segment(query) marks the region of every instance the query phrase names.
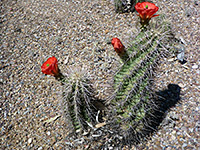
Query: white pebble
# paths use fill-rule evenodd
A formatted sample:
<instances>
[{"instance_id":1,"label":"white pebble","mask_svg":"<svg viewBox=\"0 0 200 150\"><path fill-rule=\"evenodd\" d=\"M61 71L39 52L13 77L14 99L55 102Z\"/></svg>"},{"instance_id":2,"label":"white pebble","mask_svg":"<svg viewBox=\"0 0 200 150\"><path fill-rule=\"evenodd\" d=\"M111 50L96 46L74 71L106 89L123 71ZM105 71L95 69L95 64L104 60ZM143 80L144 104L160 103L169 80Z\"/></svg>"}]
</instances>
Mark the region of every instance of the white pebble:
<instances>
[{"instance_id":1,"label":"white pebble","mask_svg":"<svg viewBox=\"0 0 200 150\"><path fill-rule=\"evenodd\" d=\"M182 88L186 86L182 83L177 84Z\"/></svg>"},{"instance_id":2,"label":"white pebble","mask_svg":"<svg viewBox=\"0 0 200 150\"><path fill-rule=\"evenodd\" d=\"M197 69L198 68L198 64L197 66L196 64L192 66L193 69Z\"/></svg>"},{"instance_id":3,"label":"white pebble","mask_svg":"<svg viewBox=\"0 0 200 150\"><path fill-rule=\"evenodd\" d=\"M29 138L28 141L29 144L33 143L32 142L32 138Z\"/></svg>"},{"instance_id":4,"label":"white pebble","mask_svg":"<svg viewBox=\"0 0 200 150\"><path fill-rule=\"evenodd\" d=\"M65 66L67 64L69 60L69 56L68 55L64 62Z\"/></svg>"},{"instance_id":5,"label":"white pebble","mask_svg":"<svg viewBox=\"0 0 200 150\"><path fill-rule=\"evenodd\" d=\"M42 150L44 148L40 147L39 146L38 150Z\"/></svg>"},{"instance_id":6,"label":"white pebble","mask_svg":"<svg viewBox=\"0 0 200 150\"><path fill-rule=\"evenodd\" d=\"M49 130L47 133L47 135L50 135L51 134Z\"/></svg>"}]
</instances>

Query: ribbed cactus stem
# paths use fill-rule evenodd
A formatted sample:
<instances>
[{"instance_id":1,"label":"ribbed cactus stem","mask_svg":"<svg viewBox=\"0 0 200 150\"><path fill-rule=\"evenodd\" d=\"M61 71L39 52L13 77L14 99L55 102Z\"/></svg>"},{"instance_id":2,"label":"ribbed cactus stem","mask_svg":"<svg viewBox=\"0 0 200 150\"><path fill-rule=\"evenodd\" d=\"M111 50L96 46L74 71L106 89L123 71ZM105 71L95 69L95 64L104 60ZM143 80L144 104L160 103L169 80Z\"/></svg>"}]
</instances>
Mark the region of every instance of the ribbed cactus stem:
<instances>
[{"instance_id":1,"label":"ribbed cactus stem","mask_svg":"<svg viewBox=\"0 0 200 150\"><path fill-rule=\"evenodd\" d=\"M111 106L113 106L111 110L110 118L120 125L120 130L119 128L120 135L124 135L124 138L133 137L132 141L137 142L144 136L145 130L155 130L154 127L151 127L152 121L157 117L153 115L157 108L156 104L152 98L154 91L150 90L151 85L150 81L153 77L157 63L159 63L160 59L170 53L171 49L171 45L170 41L173 41L170 25L161 16L157 18L157 22L153 23L149 28L150 29L143 30L137 35L133 41L131 46L126 50L128 57L126 60L123 60L124 64L117 72L114 77L114 87L115 91L110 102ZM123 57L120 58L123 59Z\"/></svg>"},{"instance_id":2,"label":"ribbed cactus stem","mask_svg":"<svg viewBox=\"0 0 200 150\"><path fill-rule=\"evenodd\" d=\"M88 72L82 68L79 68L75 67L69 71L63 84L64 89L63 90L63 99L61 104L63 107L63 115L65 118L69 129L74 133L80 130L86 130L88 126L88 123L93 124L96 122L95 118L97 114L98 110L98 108L94 106L95 101L99 101L94 97L94 93L95 94L90 81L88 79Z\"/></svg>"}]
</instances>

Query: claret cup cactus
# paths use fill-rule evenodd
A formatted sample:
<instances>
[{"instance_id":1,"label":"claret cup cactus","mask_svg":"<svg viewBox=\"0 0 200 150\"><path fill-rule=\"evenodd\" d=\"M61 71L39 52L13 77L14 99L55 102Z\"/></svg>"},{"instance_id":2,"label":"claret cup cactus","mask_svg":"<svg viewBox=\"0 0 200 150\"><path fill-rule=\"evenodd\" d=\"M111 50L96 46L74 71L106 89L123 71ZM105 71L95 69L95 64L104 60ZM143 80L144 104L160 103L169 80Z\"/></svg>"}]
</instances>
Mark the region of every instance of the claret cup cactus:
<instances>
[{"instance_id":1,"label":"claret cup cactus","mask_svg":"<svg viewBox=\"0 0 200 150\"><path fill-rule=\"evenodd\" d=\"M141 29L141 31L135 38L132 42L132 45L126 49L126 54L130 57L120 57L124 62L123 66L117 71L114 77L114 94L108 99L108 103L111 108L110 114L108 118L116 125L117 123L119 126L119 135L123 135L125 142L139 143L145 136L149 130L156 130L156 128L151 126L152 122L156 122L156 116L153 115L157 112L157 108L159 104L159 101L156 101L155 91L151 88L151 83L154 76L157 65L162 58L167 56L173 51L172 46L173 40L173 35L171 31L170 24L164 20L164 18L161 14L149 28L145 30Z\"/></svg>"},{"instance_id":2,"label":"claret cup cactus","mask_svg":"<svg viewBox=\"0 0 200 150\"><path fill-rule=\"evenodd\" d=\"M137 144L144 140L147 136L157 129L161 120L161 114L163 114L164 110L161 106L170 96L170 94L164 97L158 92L156 92L152 86L156 68L162 58L174 52L173 45L175 41L174 34L172 33L171 24L167 21L163 15L155 15L155 13L158 9L156 5L146 2L136 4L135 8L139 14L141 26L140 30L131 43L132 43L130 47L126 47L121 43L124 41L114 37L111 42L113 48L123 62L123 64L113 76L113 93L106 99L104 103L95 97L95 91L90 80L90 75L85 66L72 66L65 73L61 74L58 68L57 61L53 56L53 61L45 62L42 67L42 73L53 75L57 79L62 82L62 99L61 103L62 109L62 115L67 122L67 127L71 132L73 134L78 134L99 123L97 118L102 109L96 104L99 103L106 108L101 116L102 116L104 123L102 131L107 134L111 134L107 137L120 137L118 140L124 144ZM171 84L168 88L169 92L177 87ZM104 147L106 147L105 139L102 137L101 141L104 143ZM151 18L156 16L156 18L150 21ZM117 146L117 143L110 143ZM156 8L153 12L150 10ZM178 93L181 91L177 88Z\"/></svg>"},{"instance_id":3,"label":"claret cup cactus","mask_svg":"<svg viewBox=\"0 0 200 150\"><path fill-rule=\"evenodd\" d=\"M101 101L96 98L95 97L95 92L89 79L89 75L86 67L82 66L70 66L70 69L67 69L67 72L62 74L58 68L58 62L57 60L54 56L49 58L48 59L41 67L43 73L45 74L54 76L57 80L61 82L62 88L62 98L60 102L62 102L60 104L62 108L61 113L62 111L62 115L65 120L70 133L75 134L79 132L87 130L88 124L95 124L96 120L96 118L95 118L97 114L100 109L98 108L96 103L101 103Z\"/></svg>"}]
</instances>

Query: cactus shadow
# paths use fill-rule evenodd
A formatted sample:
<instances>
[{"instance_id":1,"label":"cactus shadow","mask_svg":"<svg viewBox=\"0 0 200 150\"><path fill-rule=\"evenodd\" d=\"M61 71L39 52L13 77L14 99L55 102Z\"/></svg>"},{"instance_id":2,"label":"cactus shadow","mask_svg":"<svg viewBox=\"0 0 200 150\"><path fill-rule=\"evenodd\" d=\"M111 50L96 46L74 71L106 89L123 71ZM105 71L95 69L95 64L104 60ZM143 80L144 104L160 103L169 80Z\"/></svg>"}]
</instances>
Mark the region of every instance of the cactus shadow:
<instances>
[{"instance_id":1,"label":"cactus shadow","mask_svg":"<svg viewBox=\"0 0 200 150\"><path fill-rule=\"evenodd\" d=\"M168 111L172 108L178 103L179 103L181 99L180 95L181 89L181 87L176 84L169 84L166 89L158 91L156 91L152 98L152 104L156 106L154 110L151 114L147 114L144 119L146 123L144 124L144 128L141 132L136 135L132 135L134 136L130 139L134 139L133 140L129 140L125 139L124 140L126 144L131 145L134 143L137 145L146 141L150 139L152 134L159 130L159 128L166 116ZM152 107L151 105L150 107Z\"/></svg>"},{"instance_id":2,"label":"cactus shadow","mask_svg":"<svg viewBox=\"0 0 200 150\"><path fill-rule=\"evenodd\" d=\"M153 129L158 130L160 125L166 117L167 113L169 112L171 108L175 107L176 104L180 102L181 98L180 96L181 88L181 87L176 84L169 84L166 89L155 92L155 95L154 100L156 104L157 102L157 107L153 113L154 113L155 118L151 118L156 120L152 121L154 122L150 122L150 125ZM155 131L150 131L149 134L153 133Z\"/></svg>"},{"instance_id":3,"label":"cactus shadow","mask_svg":"<svg viewBox=\"0 0 200 150\"><path fill-rule=\"evenodd\" d=\"M157 95L159 96L158 99L159 100L161 101L160 109L164 111L162 112L166 112L169 109L173 107L179 102L181 98L180 97L181 87L179 85L175 84L169 84L167 89L161 91L157 91L156 94Z\"/></svg>"}]
</instances>

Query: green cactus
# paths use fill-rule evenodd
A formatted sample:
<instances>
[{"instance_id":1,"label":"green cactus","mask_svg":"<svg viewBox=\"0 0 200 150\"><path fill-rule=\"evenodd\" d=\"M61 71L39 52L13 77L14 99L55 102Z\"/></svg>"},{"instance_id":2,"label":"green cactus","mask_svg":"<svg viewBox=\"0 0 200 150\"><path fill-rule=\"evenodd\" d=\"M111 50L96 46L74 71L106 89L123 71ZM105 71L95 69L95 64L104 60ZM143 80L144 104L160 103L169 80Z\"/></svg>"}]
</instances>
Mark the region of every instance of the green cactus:
<instances>
[{"instance_id":1,"label":"green cactus","mask_svg":"<svg viewBox=\"0 0 200 150\"><path fill-rule=\"evenodd\" d=\"M94 97L95 93L91 83L90 83L88 74L87 69L74 66L73 68L68 71L63 82L63 97L61 103L63 116L65 117L67 125L67 127L71 133L75 133L79 131L80 130L86 130L88 126L88 123L93 124L96 122L95 118L97 114L98 110L99 109L95 106L94 102L98 100Z\"/></svg>"},{"instance_id":2,"label":"green cactus","mask_svg":"<svg viewBox=\"0 0 200 150\"><path fill-rule=\"evenodd\" d=\"M160 122L164 110L161 110L159 106L163 105L162 99L160 95L156 93L152 87L152 83L156 67L160 60L173 52L174 36L170 24L162 14L158 17L154 18L146 28L141 30L134 39L130 47L125 50L124 57L120 56L124 63L114 76L114 93L109 98L106 104L108 109L105 110L106 115L104 117L106 124L103 128L104 135L107 134L113 134L110 136L116 136L124 137L118 140L126 145L127 143L136 144L144 140L146 136L156 129ZM75 133L81 129L86 130L88 126L88 123L95 125L96 123L95 117L98 115L99 108L94 104L100 102L95 96L95 94L89 79L89 75L86 69L75 67L69 71L63 84L64 84L63 101L60 103L63 108L63 114L67 121L68 128L71 133ZM89 132L93 133L99 130L95 130Z\"/></svg>"},{"instance_id":3,"label":"green cactus","mask_svg":"<svg viewBox=\"0 0 200 150\"><path fill-rule=\"evenodd\" d=\"M152 120L155 120L154 112L157 111L157 102L152 97L154 92L151 88L151 81L153 77L155 69L161 58L169 54L173 49L171 48L174 40L173 35L171 31L170 25L164 18L164 16L158 16L148 29L143 30L137 35L132 44L126 51L129 57L128 58L122 57L124 63L123 65L115 75L114 80L114 87L115 91L112 97L109 101L110 106L112 111L110 112L109 119L120 125L119 134L123 136L125 141L129 141L131 140L136 143L143 138L147 128L151 128ZM133 137L132 139L129 137Z\"/></svg>"}]
</instances>

